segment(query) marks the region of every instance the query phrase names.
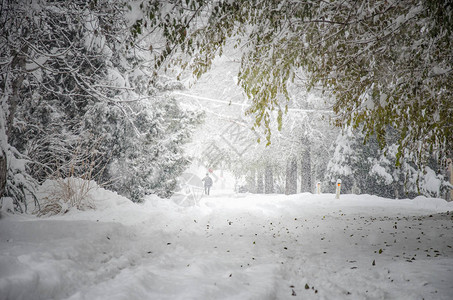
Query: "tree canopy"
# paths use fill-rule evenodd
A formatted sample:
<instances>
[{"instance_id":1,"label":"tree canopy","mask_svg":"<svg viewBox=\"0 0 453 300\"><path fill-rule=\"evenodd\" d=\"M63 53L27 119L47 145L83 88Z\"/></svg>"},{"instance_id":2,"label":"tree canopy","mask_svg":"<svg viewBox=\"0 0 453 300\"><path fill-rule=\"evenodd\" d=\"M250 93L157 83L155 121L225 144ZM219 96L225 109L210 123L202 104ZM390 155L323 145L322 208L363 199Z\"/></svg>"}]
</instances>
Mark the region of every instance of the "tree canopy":
<instances>
[{"instance_id":1,"label":"tree canopy","mask_svg":"<svg viewBox=\"0 0 453 300\"><path fill-rule=\"evenodd\" d=\"M226 43L232 41L242 50L242 60L238 78L240 84L251 101L248 113L254 115L256 120L255 127L263 128L269 143L271 136L270 123L275 112L279 123L291 100L288 91L288 83L294 80L301 73L307 89L321 86L325 92L335 96L333 123L338 126L360 128L364 131L366 139L375 134L381 147L386 146L387 130L397 131L398 143L397 165L401 156L409 157L422 166L432 152L442 159L452 155L453 143L453 44L453 4L447 1L396 0L322 1L267 0L235 1L175 0L171 1L150 1L142 7L152 22L157 22L167 40L167 47L160 53L159 64L189 67L197 77L209 69L213 59L221 54Z\"/></svg>"}]
</instances>

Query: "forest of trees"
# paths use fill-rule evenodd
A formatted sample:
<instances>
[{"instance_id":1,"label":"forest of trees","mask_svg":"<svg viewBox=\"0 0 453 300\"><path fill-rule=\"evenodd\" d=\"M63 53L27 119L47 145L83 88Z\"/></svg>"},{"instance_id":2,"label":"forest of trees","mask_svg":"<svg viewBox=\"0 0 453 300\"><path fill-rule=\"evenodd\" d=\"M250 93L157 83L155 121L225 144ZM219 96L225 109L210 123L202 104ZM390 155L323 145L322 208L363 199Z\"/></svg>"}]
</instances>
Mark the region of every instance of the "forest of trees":
<instances>
[{"instance_id":1,"label":"forest of trees","mask_svg":"<svg viewBox=\"0 0 453 300\"><path fill-rule=\"evenodd\" d=\"M1 175L1 194L14 198L16 209L21 211L26 209L26 197L33 197L37 185L48 179L61 179L76 177L95 181L137 202L147 194L154 193L164 197L171 195L176 185L176 179L185 169L190 161L183 155L182 146L189 140L194 128L203 120L200 113L181 109L175 100L166 95L166 90L172 90L179 86L170 80L159 77L153 65L154 58L148 49L141 48L134 38L131 28L133 21L128 16L130 9L122 1L25 1L4 1L1 8L0 61L1 103L0 128L2 161Z\"/></svg>"},{"instance_id":2,"label":"forest of trees","mask_svg":"<svg viewBox=\"0 0 453 300\"><path fill-rule=\"evenodd\" d=\"M278 130L286 131L283 120L287 111L298 104L289 88L294 81L306 91L318 89L333 97L332 108L335 114L331 119L331 123L343 129L344 135L337 140L352 138L354 146L346 151L358 153L349 161L343 157L342 145L337 145L336 154L330 161L326 179L341 176L355 177L355 180L346 180L348 189L397 197L419 194L443 196L449 185L445 183L447 160L453 156L453 105L452 98L453 66L453 5L446 1L332 1L328 2L310 1L258 1L173 1L172 7L182 8L166 17L164 26L168 32L178 32L177 28L185 28L182 35L174 36L170 49L177 49L191 57L185 65L198 77L210 67L214 58L222 53L232 41L241 52L241 64L238 74L239 83L252 103L247 112L254 118L253 128L261 131L268 145L279 142ZM306 142L301 146L277 147L280 154L293 147L298 150L295 158L283 163L296 171L294 160L307 159L305 154ZM254 172L259 179L255 187L259 189L266 167ZM307 169L307 163L298 162L300 168ZM348 173L341 172L341 165L349 168ZM285 188L287 192L296 190L293 186ZM173 63L179 64L182 58L178 57ZM356 183L358 177L363 183ZM435 179L435 184L427 177Z\"/></svg>"},{"instance_id":3,"label":"forest of trees","mask_svg":"<svg viewBox=\"0 0 453 300\"><path fill-rule=\"evenodd\" d=\"M93 180L138 202L151 192L167 198L175 189L176 179L190 163L182 148L203 118L203 113L182 109L167 91L182 88L179 79L189 76L199 77L210 69L213 59L225 52L225 45L233 43L241 52L241 64L238 74L239 83L251 104L246 113L253 119L251 126L270 147L248 153L235 168L255 174L267 182L263 189L267 192L276 191L278 180L286 182L282 192L293 193L297 191L297 177L305 178L300 190L311 191L315 180L334 180L339 176L344 177L348 189L394 197L422 193L437 196L448 187L444 174L447 158L453 157L453 4L447 1L386 0L368 1L330 1L254 0L250 1L158 0L139 1L107 0L30 1L8 0L2 2L0 11L0 195L13 198L17 211L26 210L27 197L34 198L36 186L48 179L76 177ZM295 95L301 90L320 93L327 101L315 107L330 106L333 113L321 121L315 114L290 117L291 109L306 108ZM429 176L441 182L437 192L424 183ZM259 157L272 157L273 165L267 165L255 159ZM326 132L327 121L343 130ZM376 188L376 181L387 188ZM353 178L366 178L360 182Z\"/></svg>"}]
</instances>

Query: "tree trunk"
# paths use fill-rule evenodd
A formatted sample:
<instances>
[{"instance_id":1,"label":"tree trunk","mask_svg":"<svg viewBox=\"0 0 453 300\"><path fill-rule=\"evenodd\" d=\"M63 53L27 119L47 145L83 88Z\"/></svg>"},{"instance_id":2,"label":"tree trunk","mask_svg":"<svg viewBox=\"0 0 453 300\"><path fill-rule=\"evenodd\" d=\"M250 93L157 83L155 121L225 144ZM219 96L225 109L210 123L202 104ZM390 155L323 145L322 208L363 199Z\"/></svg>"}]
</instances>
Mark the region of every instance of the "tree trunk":
<instances>
[{"instance_id":1,"label":"tree trunk","mask_svg":"<svg viewBox=\"0 0 453 300\"><path fill-rule=\"evenodd\" d=\"M20 100L20 90L22 87L23 82L25 78L24 72L25 72L26 57L25 55L28 51L28 46L24 45L20 52L16 54L12 61L11 65L11 69L16 71L19 70L19 74L14 78L11 84L11 95L7 99L8 102L9 114L6 111L4 117L5 118L4 131L7 138L13 125L17 106ZM0 198L4 196L6 191L7 171L7 156L5 152L3 152L7 149L1 149L2 153L0 153ZM2 88L4 92L6 89L6 82L4 82Z\"/></svg>"},{"instance_id":2,"label":"tree trunk","mask_svg":"<svg viewBox=\"0 0 453 300\"><path fill-rule=\"evenodd\" d=\"M449 183L453 185L453 164L452 159L448 158L447 161L446 175L446 179ZM449 191L447 190L446 200L449 201L453 201L453 189L452 189Z\"/></svg>"},{"instance_id":3,"label":"tree trunk","mask_svg":"<svg viewBox=\"0 0 453 300\"><path fill-rule=\"evenodd\" d=\"M11 89L9 97L6 98L8 105L8 111L4 111L5 115L1 117L4 117L5 123L4 134L8 137L14 124L14 120L16 112L16 108L20 101L20 89L22 88L23 82L25 78L26 53L28 53L28 45L25 44L20 50L14 57L11 63L11 69L16 74L13 78L11 84ZM0 149L0 198L5 196L6 190L7 174L8 176L6 149ZM3 82L2 88L4 92L7 88L7 83Z\"/></svg>"},{"instance_id":4,"label":"tree trunk","mask_svg":"<svg viewBox=\"0 0 453 300\"><path fill-rule=\"evenodd\" d=\"M255 169L252 169L249 174L246 178L247 186L248 191L252 193L256 193L256 174Z\"/></svg>"},{"instance_id":5,"label":"tree trunk","mask_svg":"<svg viewBox=\"0 0 453 300\"><path fill-rule=\"evenodd\" d=\"M257 178L256 193L261 194L264 192L263 177L263 173L260 169L257 174Z\"/></svg>"},{"instance_id":6,"label":"tree trunk","mask_svg":"<svg viewBox=\"0 0 453 300\"><path fill-rule=\"evenodd\" d=\"M301 192L312 192L311 171L311 156L309 148L308 149L304 151L301 161Z\"/></svg>"},{"instance_id":7,"label":"tree trunk","mask_svg":"<svg viewBox=\"0 0 453 300\"><path fill-rule=\"evenodd\" d=\"M11 65L11 70L19 70L19 74L13 79L11 86L12 90L11 91L11 96L7 98L9 107L9 114L5 116L6 118L6 122L5 127L6 135L9 137L10 129L13 125L17 106L20 100L20 89L22 88L23 82L25 78L26 54L28 51L28 45L24 45L20 51L13 59Z\"/></svg>"},{"instance_id":8,"label":"tree trunk","mask_svg":"<svg viewBox=\"0 0 453 300\"><path fill-rule=\"evenodd\" d=\"M6 189L7 171L7 161L6 154L3 150L0 154L0 198L2 198L5 194Z\"/></svg>"},{"instance_id":9,"label":"tree trunk","mask_svg":"<svg viewBox=\"0 0 453 300\"><path fill-rule=\"evenodd\" d=\"M273 171L271 166L267 165L265 169L265 194L269 194L274 193L273 175Z\"/></svg>"},{"instance_id":10,"label":"tree trunk","mask_svg":"<svg viewBox=\"0 0 453 300\"><path fill-rule=\"evenodd\" d=\"M289 195L290 194L296 194L297 192L297 161L295 157L291 157L287 162L286 171L286 177L285 194Z\"/></svg>"}]
</instances>

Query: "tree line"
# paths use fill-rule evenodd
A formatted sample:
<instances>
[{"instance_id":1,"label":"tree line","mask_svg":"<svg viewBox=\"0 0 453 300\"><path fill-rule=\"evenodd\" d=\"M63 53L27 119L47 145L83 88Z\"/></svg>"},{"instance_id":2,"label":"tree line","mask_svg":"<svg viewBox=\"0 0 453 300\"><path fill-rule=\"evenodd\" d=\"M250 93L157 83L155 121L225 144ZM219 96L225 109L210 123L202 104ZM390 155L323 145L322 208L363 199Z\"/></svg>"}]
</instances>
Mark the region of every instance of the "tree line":
<instances>
[{"instance_id":1,"label":"tree line","mask_svg":"<svg viewBox=\"0 0 453 300\"><path fill-rule=\"evenodd\" d=\"M378 152L392 155L391 163L402 169L407 161L419 173L434 160L441 170L453 148L453 105L452 99L453 31L452 4L447 1L313 1L271 0L257 1L153 0L132 2L117 0L24 1L6 0L0 6L0 92L1 102L0 125L0 194L13 197L18 209L23 209L27 195L33 195L34 187L48 178L73 176L96 177L112 189L136 200L151 192L168 197L176 185L176 178L189 163L181 148L202 118L200 114L181 109L165 92L179 87L178 83L161 75L171 73L177 80L190 73L196 78L208 71L215 57L222 55L227 42L233 42L242 53L238 81L251 103L247 112L254 120L252 127L261 132L269 146L276 132L284 130L285 115L294 104L290 84L297 81L308 91L318 89L334 98L332 123L346 130L352 128L363 135L363 140L375 142Z\"/></svg>"}]
</instances>

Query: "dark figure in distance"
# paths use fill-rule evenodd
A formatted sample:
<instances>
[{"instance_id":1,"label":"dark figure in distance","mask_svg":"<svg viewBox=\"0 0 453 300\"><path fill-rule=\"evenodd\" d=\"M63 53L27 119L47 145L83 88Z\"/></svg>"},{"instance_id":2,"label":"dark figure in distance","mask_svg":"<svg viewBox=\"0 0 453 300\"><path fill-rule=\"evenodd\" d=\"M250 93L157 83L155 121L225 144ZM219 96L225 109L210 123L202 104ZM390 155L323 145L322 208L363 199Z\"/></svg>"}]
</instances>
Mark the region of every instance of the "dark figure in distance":
<instances>
[{"instance_id":1,"label":"dark figure in distance","mask_svg":"<svg viewBox=\"0 0 453 300\"><path fill-rule=\"evenodd\" d=\"M213 184L213 182L211 178L210 178L208 173L206 173L206 178L205 176L202 180L204 183L205 194L208 195L209 195L210 189Z\"/></svg>"}]
</instances>

